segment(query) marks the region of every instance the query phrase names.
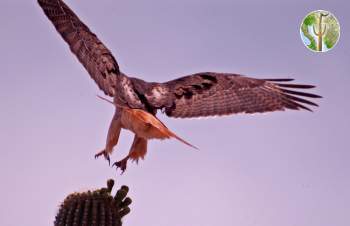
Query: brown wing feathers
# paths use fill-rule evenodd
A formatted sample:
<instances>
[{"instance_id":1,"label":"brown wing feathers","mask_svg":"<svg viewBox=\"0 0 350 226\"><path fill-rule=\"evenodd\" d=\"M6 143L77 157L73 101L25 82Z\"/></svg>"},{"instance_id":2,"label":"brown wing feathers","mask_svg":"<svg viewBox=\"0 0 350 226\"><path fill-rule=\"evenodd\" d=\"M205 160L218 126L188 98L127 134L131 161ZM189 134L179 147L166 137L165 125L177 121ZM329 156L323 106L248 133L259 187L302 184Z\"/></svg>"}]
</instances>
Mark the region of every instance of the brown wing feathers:
<instances>
[{"instance_id":1,"label":"brown wing feathers","mask_svg":"<svg viewBox=\"0 0 350 226\"><path fill-rule=\"evenodd\" d=\"M299 90L315 88L310 85L302 85L290 83L293 79L257 79L241 76L236 74L205 72L183 77L164 83L149 83L142 81L141 90L137 90L133 87L134 91L145 97L142 101L150 106L152 111L161 108L165 111L168 116L184 118L234 114L235 113L250 113L276 111L287 109L292 109L296 110L303 109L311 111L310 106L316 106L318 105L306 98L318 98L321 96L305 92ZM116 96L116 89L117 77L120 73L118 64L111 53L97 37L74 13L62 0L37 0L40 5L57 30L70 47L71 51L75 54L104 93L110 96ZM134 85L141 82L137 79L132 79ZM156 85L160 91L156 92L152 91ZM147 92L146 96L143 95Z\"/></svg>"},{"instance_id":2,"label":"brown wing feathers","mask_svg":"<svg viewBox=\"0 0 350 226\"><path fill-rule=\"evenodd\" d=\"M278 91L282 97L285 104L289 106L285 106L285 108L289 108L290 107L292 109L299 110L299 108L304 109L309 111L313 111L311 109L307 107L308 105L315 106L319 106L317 104L302 97L313 98L321 98L321 96L315 94L298 91L295 90L297 89L311 89L316 87L312 85L291 84L289 83L271 83L275 86L276 86ZM269 79L269 80L265 79L265 81L270 82L274 80ZM288 79L289 80L284 82L292 81L295 79ZM294 89L294 90L290 90L290 89Z\"/></svg>"},{"instance_id":3,"label":"brown wing feathers","mask_svg":"<svg viewBox=\"0 0 350 226\"><path fill-rule=\"evenodd\" d=\"M119 73L119 68L115 59L111 53L97 37L94 33L92 33L89 29L62 0L37 0L46 15L51 21L64 40L67 42L71 50L77 57L89 73L91 77L95 80L101 90L103 90L106 95L114 96L115 92L116 77Z\"/></svg>"},{"instance_id":4,"label":"brown wing feathers","mask_svg":"<svg viewBox=\"0 0 350 226\"><path fill-rule=\"evenodd\" d=\"M225 115L237 113L251 113L275 111L287 109L300 110L298 109L312 110L307 106L318 106L315 103L304 98L320 98L320 96L314 94L298 91L301 89L311 89L315 86L306 85L291 84L292 79L255 79L234 74L228 74L207 72L209 73L200 73L164 83L172 93L173 103L170 107L164 108L167 116L184 118L189 117L197 117L221 115Z\"/></svg>"}]
</instances>

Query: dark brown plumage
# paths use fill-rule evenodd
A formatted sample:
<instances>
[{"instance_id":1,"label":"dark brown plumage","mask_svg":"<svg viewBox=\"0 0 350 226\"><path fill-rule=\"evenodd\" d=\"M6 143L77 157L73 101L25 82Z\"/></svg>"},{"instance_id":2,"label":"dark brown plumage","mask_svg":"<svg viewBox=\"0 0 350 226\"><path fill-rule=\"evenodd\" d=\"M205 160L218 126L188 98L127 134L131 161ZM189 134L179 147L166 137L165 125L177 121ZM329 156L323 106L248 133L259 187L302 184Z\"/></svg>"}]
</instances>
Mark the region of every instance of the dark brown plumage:
<instances>
[{"instance_id":1,"label":"dark brown plumage","mask_svg":"<svg viewBox=\"0 0 350 226\"><path fill-rule=\"evenodd\" d=\"M120 129L125 127L120 119L122 109L117 106L127 107L133 109L137 108L151 113L155 115L157 110L161 110L171 117L185 118L227 115L239 113L255 113L279 111L287 109L298 110L302 109L311 111L310 106L317 106L317 104L305 98L321 98L317 95L300 91L301 90L315 88L310 85L302 85L290 83L293 79L257 79L235 74L207 72L193 74L163 83L150 83L137 78L129 77L120 71L117 62L111 53L97 37L74 13L62 0L38 0L39 5L43 8L44 12L54 25L56 29L68 44L71 50L77 57L103 92L113 98L116 105L116 113L113 119L109 130L105 149L101 153L107 158L118 141ZM142 149L142 157L146 154L147 142L134 131L135 135L133 146L130 151L134 156L138 149Z\"/></svg>"},{"instance_id":2,"label":"dark brown plumage","mask_svg":"<svg viewBox=\"0 0 350 226\"><path fill-rule=\"evenodd\" d=\"M84 66L101 90L102 90L108 95L113 96L115 92L116 77L119 73L119 67L114 57L111 53L97 37L94 33L92 33L86 25L80 21L80 20L68 6L63 1L57 0L39 0L38 3L43 9L48 18L52 21L57 31L68 44L71 50L77 57Z\"/></svg>"}]
</instances>

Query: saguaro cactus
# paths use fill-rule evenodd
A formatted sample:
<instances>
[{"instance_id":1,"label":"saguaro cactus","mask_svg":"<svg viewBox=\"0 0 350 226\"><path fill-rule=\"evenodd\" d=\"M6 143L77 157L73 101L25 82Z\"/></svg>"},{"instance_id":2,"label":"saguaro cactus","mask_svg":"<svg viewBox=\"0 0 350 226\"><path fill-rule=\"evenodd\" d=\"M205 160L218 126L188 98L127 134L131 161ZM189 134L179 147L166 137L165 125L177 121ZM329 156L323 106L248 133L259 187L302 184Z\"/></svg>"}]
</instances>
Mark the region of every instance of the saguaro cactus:
<instances>
[{"instance_id":1,"label":"saguaro cactus","mask_svg":"<svg viewBox=\"0 0 350 226\"><path fill-rule=\"evenodd\" d=\"M320 12L318 22L318 32L316 32L315 25L313 25L313 31L318 38L317 49L318 51L322 51L323 41L323 37L325 34L327 29L327 25L325 23L323 28L322 25L323 17L329 16L328 15L328 13L326 13Z\"/></svg>"},{"instance_id":2,"label":"saguaro cactus","mask_svg":"<svg viewBox=\"0 0 350 226\"><path fill-rule=\"evenodd\" d=\"M74 193L67 196L67 197L61 205L54 223L55 226L121 226L122 222L121 219L130 212L130 208L128 207L132 202L130 198L126 197L129 190L127 186L123 186L119 189L114 197L112 197L111 192L114 185L114 181L110 179L107 183L107 188L98 189L98 190L81 193Z\"/></svg>"}]
</instances>

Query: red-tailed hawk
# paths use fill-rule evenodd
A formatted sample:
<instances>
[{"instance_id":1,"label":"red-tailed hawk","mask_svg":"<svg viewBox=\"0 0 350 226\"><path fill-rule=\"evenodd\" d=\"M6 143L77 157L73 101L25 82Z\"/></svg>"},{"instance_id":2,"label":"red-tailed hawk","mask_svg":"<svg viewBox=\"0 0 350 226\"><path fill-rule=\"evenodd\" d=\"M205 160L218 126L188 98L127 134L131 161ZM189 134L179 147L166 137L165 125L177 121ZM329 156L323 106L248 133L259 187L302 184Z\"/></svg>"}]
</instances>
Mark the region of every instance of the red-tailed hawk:
<instances>
[{"instance_id":1,"label":"red-tailed hawk","mask_svg":"<svg viewBox=\"0 0 350 226\"><path fill-rule=\"evenodd\" d=\"M129 77L121 71L115 58L107 48L74 13L62 0L38 0L39 4L58 32L67 43L72 51L83 65L102 91L107 95L113 97L116 110L109 129L105 149L96 156L103 154L107 160L118 140L121 128L128 129L136 133L128 156L121 161L115 163L116 167L125 170L128 159L137 161L145 156L147 149L147 140L151 138L167 138L174 136L155 116L159 109L169 117L184 118L227 115L241 113L254 113L280 111L287 109L298 110L302 109L312 111L308 106L316 106L318 105L304 98L321 98L317 95L298 90L315 88L311 85L304 85L289 83L294 79L258 79L247 77L237 74L227 73L205 72L189 75L163 83L147 82L138 78ZM159 137L151 132L152 128L165 132Z\"/></svg>"}]
</instances>

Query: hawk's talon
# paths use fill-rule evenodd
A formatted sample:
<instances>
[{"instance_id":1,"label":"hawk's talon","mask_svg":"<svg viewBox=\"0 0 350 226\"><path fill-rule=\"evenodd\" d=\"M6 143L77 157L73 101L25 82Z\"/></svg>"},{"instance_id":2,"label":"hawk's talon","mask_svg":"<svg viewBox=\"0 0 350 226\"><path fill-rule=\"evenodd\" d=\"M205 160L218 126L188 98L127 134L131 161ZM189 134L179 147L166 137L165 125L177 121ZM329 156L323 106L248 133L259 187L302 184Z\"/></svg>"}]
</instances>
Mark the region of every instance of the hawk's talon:
<instances>
[{"instance_id":1,"label":"hawk's talon","mask_svg":"<svg viewBox=\"0 0 350 226\"><path fill-rule=\"evenodd\" d=\"M108 154L106 158L106 155L105 158L108 162L109 167L110 165L110 158Z\"/></svg>"},{"instance_id":2,"label":"hawk's talon","mask_svg":"<svg viewBox=\"0 0 350 226\"><path fill-rule=\"evenodd\" d=\"M104 156L104 158L108 161L109 167L110 165L110 158L108 153L104 150L102 150L102 151L96 154L95 155L95 159L96 159L102 155Z\"/></svg>"},{"instance_id":3,"label":"hawk's talon","mask_svg":"<svg viewBox=\"0 0 350 226\"><path fill-rule=\"evenodd\" d=\"M121 175L125 172L127 165L128 157L125 158L120 161L115 162L112 166L112 167L115 166L116 166L117 171L119 167L120 168L122 172L121 171Z\"/></svg>"}]
</instances>

